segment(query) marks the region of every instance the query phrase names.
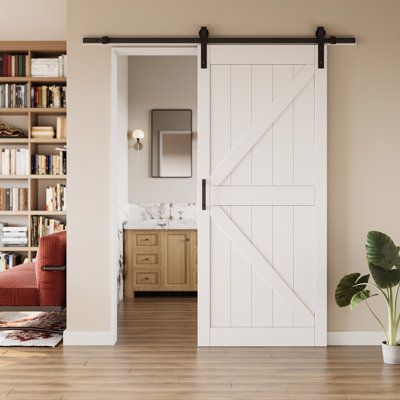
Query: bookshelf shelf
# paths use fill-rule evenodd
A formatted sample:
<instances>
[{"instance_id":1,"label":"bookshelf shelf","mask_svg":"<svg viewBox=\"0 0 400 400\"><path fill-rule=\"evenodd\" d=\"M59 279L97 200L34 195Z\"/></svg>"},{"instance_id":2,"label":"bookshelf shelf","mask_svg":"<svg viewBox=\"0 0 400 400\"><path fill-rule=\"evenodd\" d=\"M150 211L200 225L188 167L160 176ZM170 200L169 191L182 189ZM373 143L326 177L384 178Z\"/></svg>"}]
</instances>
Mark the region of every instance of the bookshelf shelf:
<instances>
[{"instance_id":1,"label":"bookshelf shelf","mask_svg":"<svg viewBox=\"0 0 400 400\"><path fill-rule=\"evenodd\" d=\"M67 179L67 175L63 175L62 174L58 175L30 175L30 178L33 179L38 179L36 180L45 179L49 179L53 180L55 179L59 179L64 180L62 179Z\"/></svg>"},{"instance_id":2,"label":"bookshelf shelf","mask_svg":"<svg viewBox=\"0 0 400 400\"><path fill-rule=\"evenodd\" d=\"M29 176L25 175L0 175L0 180L25 180L29 178Z\"/></svg>"},{"instance_id":3,"label":"bookshelf shelf","mask_svg":"<svg viewBox=\"0 0 400 400\"><path fill-rule=\"evenodd\" d=\"M56 126L57 118L67 115L67 108L41 107L32 107L31 94L33 88L43 85L50 86L67 86L67 77L37 76L31 76L31 59L39 57L54 57L66 54L66 43L58 41L18 41L14 42L8 41L0 41L0 53L17 54L26 54L26 76L0 77L0 84L26 84L28 101L28 107L20 108L0 108L0 122L15 128L22 128L27 138L0 138L0 154L3 149L29 149L29 172L31 171L32 157L37 154L58 154L57 146L62 147L67 144L67 138L32 138L32 126ZM0 188L18 187L27 189L27 201L28 209L24 211L0 211L0 221L10 226L28 226L28 246L0 246L0 252L14 252L32 260L35 256L38 249L33 237L34 227L40 216L61 221L66 224L67 216L67 211L45 211L47 188L54 187L59 184L66 185L67 175L35 175L30 173L29 175L0 175Z\"/></svg>"},{"instance_id":4,"label":"bookshelf shelf","mask_svg":"<svg viewBox=\"0 0 400 400\"><path fill-rule=\"evenodd\" d=\"M2 246L4 247L0 247L0 252L26 252L30 250L32 248L30 247L11 246Z\"/></svg>"}]
</instances>

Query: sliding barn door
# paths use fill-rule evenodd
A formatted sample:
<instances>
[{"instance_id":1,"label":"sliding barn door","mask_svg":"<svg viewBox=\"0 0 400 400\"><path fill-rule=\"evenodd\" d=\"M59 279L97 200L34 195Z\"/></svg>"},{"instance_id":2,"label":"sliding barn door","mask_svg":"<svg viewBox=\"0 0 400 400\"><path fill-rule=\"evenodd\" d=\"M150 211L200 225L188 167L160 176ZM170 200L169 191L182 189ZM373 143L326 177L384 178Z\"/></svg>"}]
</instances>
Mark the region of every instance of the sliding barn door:
<instances>
[{"instance_id":1,"label":"sliding barn door","mask_svg":"<svg viewBox=\"0 0 400 400\"><path fill-rule=\"evenodd\" d=\"M303 346L326 345L326 69L318 69L316 47L312 45L212 45L208 47L208 69L199 69L199 203L205 202L205 207L199 209L199 290L198 337L199 345L224 346Z\"/></svg>"}]
</instances>

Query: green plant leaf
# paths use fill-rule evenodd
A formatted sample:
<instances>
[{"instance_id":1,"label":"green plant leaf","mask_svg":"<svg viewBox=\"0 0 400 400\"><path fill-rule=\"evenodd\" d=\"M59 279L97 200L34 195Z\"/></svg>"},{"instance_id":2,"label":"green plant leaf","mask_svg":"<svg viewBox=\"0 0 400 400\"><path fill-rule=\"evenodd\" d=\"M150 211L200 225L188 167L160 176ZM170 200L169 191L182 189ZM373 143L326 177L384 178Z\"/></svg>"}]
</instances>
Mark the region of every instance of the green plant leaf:
<instances>
[{"instance_id":1,"label":"green plant leaf","mask_svg":"<svg viewBox=\"0 0 400 400\"><path fill-rule=\"evenodd\" d=\"M374 296L377 296L377 294L371 295L371 292L368 290L362 290L364 291L360 291L354 294L351 300L350 306L353 311L361 302L362 302Z\"/></svg>"},{"instance_id":2,"label":"green plant leaf","mask_svg":"<svg viewBox=\"0 0 400 400\"><path fill-rule=\"evenodd\" d=\"M365 283L367 283L369 279L369 274L363 276L359 273L352 273L347 275L342 278L337 286L335 294L335 298L336 302L339 307L344 307L349 306L354 295L359 292L364 290L366 286ZM362 284L364 285L354 286L357 284Z\"/></svg>"},{"instance_id":3,"label":"green plant leaf","mask_svg":"<svg viewBox=\"0 0 400 400\"><path fill-rule=\"evenodd\" d=\"M367 257L368 263L388 270L392 269L393 265L400 269L400 259L399 250L394 243L390 237L383 233L376 231L369 231L367 237L366 243L366 247Z\"/></svg>"},{"instance_id":4,"label":"green plant leaf","mask_svg":"<svg viewBox=\"0 0 400 400\"><path fill-rule=\"evenodd\" d=\"M400 282L400 270L395 268L389 270L373 264L369 264L369 268L372 276L377 285L381 288L391 288L398 285Z\"/></svg>"}]
</instances>

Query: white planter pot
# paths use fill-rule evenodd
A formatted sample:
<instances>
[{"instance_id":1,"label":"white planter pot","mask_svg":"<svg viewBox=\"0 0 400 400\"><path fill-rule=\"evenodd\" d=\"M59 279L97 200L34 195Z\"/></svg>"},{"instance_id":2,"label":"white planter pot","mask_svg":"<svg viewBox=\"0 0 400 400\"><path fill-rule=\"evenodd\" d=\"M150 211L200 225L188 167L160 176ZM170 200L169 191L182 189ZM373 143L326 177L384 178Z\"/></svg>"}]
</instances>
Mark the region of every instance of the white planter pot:
<instances>
[{"instance_id":1,"label":"white planter pot","mask_svg":"<svg viewBox=\"0 0 400 400\"><path fill-rule=\"evenodd\" d=\"M394 346L390 346L385 343L387 342L382 342L382 350L384 363L389 364L400 364L400 345Z\"/></svg>"}]
</instances>

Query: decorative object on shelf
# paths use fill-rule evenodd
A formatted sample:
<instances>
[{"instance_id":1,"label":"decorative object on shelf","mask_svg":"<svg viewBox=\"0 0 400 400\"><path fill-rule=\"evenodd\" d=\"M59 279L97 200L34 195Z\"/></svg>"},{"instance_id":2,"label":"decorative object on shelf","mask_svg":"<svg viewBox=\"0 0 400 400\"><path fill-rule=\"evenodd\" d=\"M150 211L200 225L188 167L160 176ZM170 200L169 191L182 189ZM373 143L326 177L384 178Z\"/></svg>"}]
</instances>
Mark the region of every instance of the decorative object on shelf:
<instances>
[{"instance_id":1,"label":"decorative object on shelf","mask_svg":"<svg viewBox=\"0 0 400 400\"><path fill-rule=\"evenodd\" d=\"M383 359L386 364L400 364L400 345L397 341L397 335L400 322L400 314L397 309L397 304L400 285L400 256L399 252L400 248L396 246L390 237L383 233L375 231L370 231L367 236L366 245L366 250L370 273L363 276L359 273L352 273L343 277L340 281L336 289L335 298L339 307L344 307L349 306L353 311L363 300L372 314L376 319L384 332L386 339L382 344ZM386 305L388 314L387 328L372 309L368 302L369 299L382 294ZM376 283L369 283L370 274ZM377 293L372 293L371 290L377 291Z\"/></svg>"},{"instance_id":2,"label":"decorative object on shelf","mask_svg":"<svg viewBox=\"0 0 400 400\"><path fill-rule=\"evenodd\" d=\"M24 226L3 226L2 231L2 246L5 247L9 246L14 247L20 246L24 247L28 245L28 228Z\"/></svg>"},{"instance_id":3,"label":"decorative object on shelf","mask_svg":"<svg viewBox=\"0 0 400 400\"><path fill-rule=\"evenodd\" d=\"M143 143L139 142L144 138L145 135L144 132L140 129L136 129L132 131L131 135L132 139L136 140L135 144L132 146L137 150L141 150L143 147Z\"/></svg>"},{"instance_id":4,"label":"decorative object on shelf","mask_svg":"<svg viewBox=\"0 0 400 400\"><path fill-rule=\"evenodd\" d=\"M11 127L4 124L0 124L0 138L24 138L26 137L23 132L22 129L18 129L12 128Z\"/></svg>"},{"instance_id":5,"label":"decorative object on shelf","mask_svg":"<svg viewBox=\"0 0 400 400\"><path fill-rule=\"evenodd\" d=\"M32 126L31 130L31 134L32 138L40 138L49 139L54 138L55 134L54 129L52 126Z\"/></svg>"},{"instance_id":6,"label":"decorative object on shelf","mask_svg":"<svg viewBox=\"0 0 400 400\"><path fill-rule=\"evenodd\" d=\"M62 77L66 76L66 62L67 56L65 54L55 57L49 57L31 58L31 77Z\"/></svg>"}]
</instances>

